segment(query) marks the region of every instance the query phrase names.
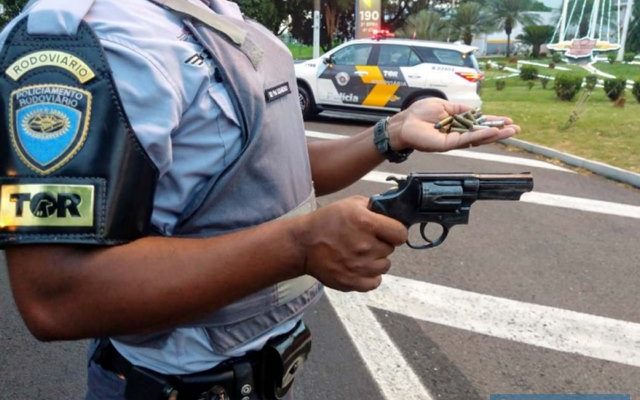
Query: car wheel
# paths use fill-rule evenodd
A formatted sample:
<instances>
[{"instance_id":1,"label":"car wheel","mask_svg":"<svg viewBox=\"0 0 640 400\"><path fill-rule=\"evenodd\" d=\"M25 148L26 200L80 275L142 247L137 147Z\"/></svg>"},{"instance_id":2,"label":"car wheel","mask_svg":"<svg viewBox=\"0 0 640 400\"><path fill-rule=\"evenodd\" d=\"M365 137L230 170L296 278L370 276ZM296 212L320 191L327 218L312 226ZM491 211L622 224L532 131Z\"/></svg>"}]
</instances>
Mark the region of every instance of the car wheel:
<instances>
[{"instance_id":1,"label":"car wheel","mask_svg":"<svg viewBox=\"0 0 640 400\"><path fill-rule=\"evenodd\" d=\"M302 112L303 118L308 118L317 115L318 112L316 108L315 103L313 96L308 89L302 86L298 87L299 96L299 100Z\"/></svg>"}]
</instances>

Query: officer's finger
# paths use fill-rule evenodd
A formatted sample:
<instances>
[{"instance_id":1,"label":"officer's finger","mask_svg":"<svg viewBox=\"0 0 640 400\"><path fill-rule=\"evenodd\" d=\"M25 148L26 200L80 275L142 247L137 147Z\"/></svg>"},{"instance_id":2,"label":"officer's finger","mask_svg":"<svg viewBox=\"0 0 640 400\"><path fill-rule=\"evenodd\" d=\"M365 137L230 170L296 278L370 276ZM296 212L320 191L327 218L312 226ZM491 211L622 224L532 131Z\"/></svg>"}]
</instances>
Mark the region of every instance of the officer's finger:
<instances>
[{"instance_id":1,"label":"officer's finger","mask_svg":"<svg viewBox=\"0 0 640 400\"><path fill-rule=\"evenodd\" d=\"M382 257L367 263L366 267L359 271L359 276L366 278L373 278L387 273L391 267L391 262L387 257Z\"/></svg>"},{"instance_id":2,"label":"officer's finger","mask_svg":"<svg viewBox=\"0 0 640 400\"><path fill-rule=\"evenodd\" d=\"M487 128L461 133L453 132L447 135L445 139L445 150L470 147L471 145L478 144L485 141L490 142L495 141L495 139L499 133L498 128Z\"/></svg>"},{"instance_id":3,"label":"officer's finger","mask_svg":"<svg viewBox=\"0 0 640 400\"><path fill-rule=\"evenodd\" d=\"M519 126L515 125L511 125L506 127L499 130L498 134L477 142L472 143L473 146L478 146L480 145L492 143L496 141L505 139L513 136L519 132Z\"/></svg>"},{"instance_id":4,"label":"officer's finger","mask_svg":"<svg viewBox=\"0 0 640 400\"><path fill-rule=\"evenodd\" d=\"M352 289L359 292L366 292L375 289L379 287L382 281L382 275L378 275L376 276L367 278L363 278L358 281L358 285Z\"/></svg>"},{"instance_id":5,"label":"officer's finger","mask_svg":"<svg viewBox=\"0 0 640 400\"><path fill-rule=\"evenodd\" d=\"M381 214L378 214L372 211L372 219L375 235L378 239L390 244L397 247L407 241L408 235L407 229L401 222Z\"/></svg>"},{"instance_id":6,"label":"officer's finger","mask_svg":"<svg viewBox=\"0 0 640 400\"><path fill-rule=\"evenodd\" d=\"M463 104L458 103L454 103L443 100L442 100L445 110L447 114L443 118L448 116L451 115L464 113L471 110L471 107L468 106Z\"/></svg>"}]
</instances>

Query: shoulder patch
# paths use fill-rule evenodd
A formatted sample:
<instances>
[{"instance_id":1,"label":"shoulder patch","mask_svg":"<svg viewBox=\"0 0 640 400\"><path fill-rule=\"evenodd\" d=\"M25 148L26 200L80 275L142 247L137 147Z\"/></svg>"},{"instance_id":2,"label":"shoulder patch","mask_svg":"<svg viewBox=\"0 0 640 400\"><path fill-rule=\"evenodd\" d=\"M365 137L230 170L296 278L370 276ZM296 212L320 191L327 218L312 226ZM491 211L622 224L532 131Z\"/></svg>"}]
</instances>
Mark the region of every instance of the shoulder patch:
<instances>
[{"instance_id":1,"label":"shoulder patch","mask_svg":"<svg viewBox=\"0 0 640 400\"><path fill-rule=\"evenodd\" d=\"M29 168L42 175L50 174L64 165L72 159L82 147L86 139L91 116L92 96L90 92L75 87L57 84L43 84L23 87L11 92L9 110L10 121L9 126L12 146L20 158Z\"/></svg>"},{"instance_id":2,"label":"shoulder patch","mask_svg":"<svg viewBox=\"0 0 640 400\"><path fill-rule=\"evenodd\" d=\"M44 50L27 54L21 57L10 65L4 72L15 81L18 81L23 75L32 70L44 67L54 67L63 69L71 73L81 83L87 83L95 77L94 71L80 58L72 54L63 51L51 50Z\"/></svg>"}]
</instances>

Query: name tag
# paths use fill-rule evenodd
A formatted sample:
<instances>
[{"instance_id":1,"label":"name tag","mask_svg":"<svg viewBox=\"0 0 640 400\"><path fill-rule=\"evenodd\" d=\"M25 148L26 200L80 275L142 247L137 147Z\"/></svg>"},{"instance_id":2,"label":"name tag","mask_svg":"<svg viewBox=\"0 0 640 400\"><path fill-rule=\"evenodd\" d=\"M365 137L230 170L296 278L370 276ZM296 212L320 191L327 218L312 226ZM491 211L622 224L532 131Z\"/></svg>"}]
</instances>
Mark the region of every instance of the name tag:
<instances>
[{"instance_id":1,"label":"name tag","mask_svg":"<svg viewBox=\"0 0 640 400\"><path fill-rule=\"evenodd\" d=\"M286 82L265 90L265 98L267 102L272 102L291 93L291 90L288 82Z\"/></svg>"}]
</instances>

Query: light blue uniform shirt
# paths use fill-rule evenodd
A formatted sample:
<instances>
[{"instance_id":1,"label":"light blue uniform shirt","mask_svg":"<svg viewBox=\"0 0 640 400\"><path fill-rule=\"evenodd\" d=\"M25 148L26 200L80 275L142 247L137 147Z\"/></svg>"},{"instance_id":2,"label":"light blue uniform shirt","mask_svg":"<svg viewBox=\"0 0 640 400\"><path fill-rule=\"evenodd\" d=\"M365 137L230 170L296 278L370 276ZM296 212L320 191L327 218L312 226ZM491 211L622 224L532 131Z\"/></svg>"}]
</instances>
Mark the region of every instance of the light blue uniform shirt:
<instances>
[{"instance_id":1,"label":"light blue uniform shirt","mask_svg":"<svg viewBox=\"0 0 640 400\"><path fill-rule=\"evenodd\" d=\"M147 0L96 0L84 19L91 25L103 46L127 115L135 133L160 172L151 223L162 233L171 234L181 212L205 183L223 171L241 153L242 137L238 120L227 91L215 78L215 66L205 50L186 29L180 17ZM111 340L119 352L134 364L147 367L166 374L181 374L203 371L230 357L240 356L248 351L260 348L271 337L291 330L298 321L294 320L284 323L268 334L227 354L217 354L210 345L204 328L179 328L173 331L161 347L145 348L144 343L134 344L135 336ZM235 18L243 18L236 4L222 0L207 1L211 9L198 0L189 0L203 7L204 12L216 12ZM80 2L65 1L64 8L79 7ZM37 28L51 33L44 18ZM0 36L0 45L4 42L10 26ZM37 0L29 3L28 8L38 4Z\"/></svg>"}]
</instances>

